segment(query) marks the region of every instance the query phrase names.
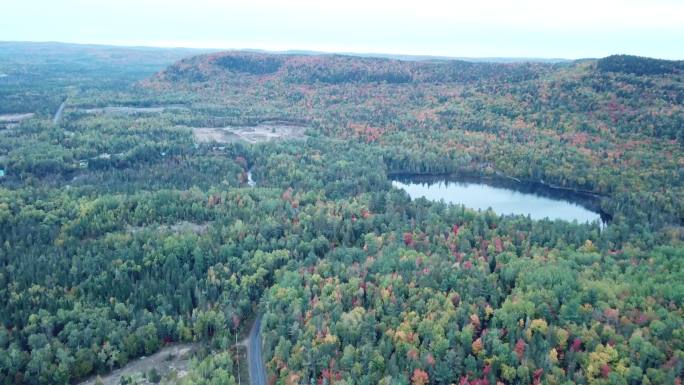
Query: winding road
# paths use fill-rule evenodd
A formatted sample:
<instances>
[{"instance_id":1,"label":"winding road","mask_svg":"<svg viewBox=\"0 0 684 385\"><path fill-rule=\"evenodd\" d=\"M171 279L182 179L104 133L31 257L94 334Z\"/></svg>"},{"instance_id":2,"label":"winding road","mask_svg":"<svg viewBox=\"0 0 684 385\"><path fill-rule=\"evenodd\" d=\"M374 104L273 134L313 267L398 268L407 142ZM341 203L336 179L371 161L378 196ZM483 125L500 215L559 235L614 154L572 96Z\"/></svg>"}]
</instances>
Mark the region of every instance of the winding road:
<instances>
[{"instance_id":1,"label":"winding road","mask_svg":"<svg viewBox=\"0 0 684 385\"><path fill-rule=\"evenodd\" d=\"M260 330L261 322L261 316L258 316L253 324L248 338L246 342L247 348L247 353L249 368L250 385L266 385L266 375L262 355Z\"/></svg>"}]
</instances>

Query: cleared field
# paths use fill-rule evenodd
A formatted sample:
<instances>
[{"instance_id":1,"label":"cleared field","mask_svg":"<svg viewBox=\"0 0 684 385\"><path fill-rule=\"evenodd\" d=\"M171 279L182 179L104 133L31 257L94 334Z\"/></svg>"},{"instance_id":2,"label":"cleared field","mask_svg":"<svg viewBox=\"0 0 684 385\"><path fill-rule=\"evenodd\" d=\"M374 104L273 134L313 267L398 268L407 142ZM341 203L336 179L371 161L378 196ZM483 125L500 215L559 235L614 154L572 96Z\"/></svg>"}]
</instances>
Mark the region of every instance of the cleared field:
<instances>
[{"instance_id":1,"label":"cleared field","mask_svg":"<svg viewBox=\"0 0 684 385\"><path fill-rule=\"evenodd\" d=\"M236 126L232 126L220 128L196 127L192 128L195 139L199 143L208 143L212 142L223 143L229 143L237 141L244 141L250 143L257 143L275 140L300 139L306 138L305 134L307 127L301 126L282 124L264 123L256 126L246 126L242 127Z\"/></svg>"}]
</instances>

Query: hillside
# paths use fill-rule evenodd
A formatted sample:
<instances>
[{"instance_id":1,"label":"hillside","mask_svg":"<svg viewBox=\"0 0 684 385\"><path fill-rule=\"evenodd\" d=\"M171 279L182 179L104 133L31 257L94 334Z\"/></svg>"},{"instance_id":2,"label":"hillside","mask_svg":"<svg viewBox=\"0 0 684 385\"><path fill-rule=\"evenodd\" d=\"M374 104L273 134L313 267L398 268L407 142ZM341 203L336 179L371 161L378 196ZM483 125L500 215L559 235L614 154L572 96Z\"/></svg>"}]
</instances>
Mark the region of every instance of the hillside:
<instances>
[{"instance_id":1,"label":"hillside","mask_svg":"<svg viewBox=\"0 0 684 385\"><path fill-rule=\"evenodd\" d=\"M681 178L679 167L684 136L684 75L676 69L681 63L635 57L620 56L566 63L474 63L454 60L412 61L333 55L280 55L245 52L223 52L181 60L144 83L145 89L187 92L204 104L219 109L230 106L232 121L239 124L275 119L309 122L320 135L359 140L389 149L386 161L390 170L398 172L451 172L459 170L494 173L530 180L543 180L557 185L611 196L620 201L646 201L651 216L664 217L650 222L681 222L684 215L683 201L677 198L682 186L670 182ZM605 210L613 214L632 206L613 202L606 203ZM216 124L213 111L204 120L201 114L194 114L195 123ZM624 65L643 69L637 74L627 71ZM418 153L434 154L428 159L416 159ZM640 165L637 171L624 165ZM664 68L674 69L669 73L662 73Z\"/></svg>"},{"instance_id":2,"label":"hillside","mask_svg":"<svg viewBox=\"0 0 684 385\"><path fill-rule=\"evenodd\" d=\"M394 59L337 55L298 55L258 53L234 51L195 57L183 60L171 66L160 74L161 79L171 81L187 81L191 82L222 79L227 81L239 75L260 77L271 76L293 84L313 84L374 83L383 82L392 84L415 83L463 83L486 80L504 79L518 81L535 77L541 69L550 66L533 63L514 63L504 64L480 62L476 63L458 60L443 60L403 61Z\"/></svg>"},{"instance_id":3,"label":"hillside","mask_svg":"<svg viewBox=\"0 0 684 385\"><path fill-rule=\"evenodd\" d=\"M600 71L607 72L619 72L638 75L662 75L666 74L673 75L677 74L681 75L684 70L684 61L674 61L657 59L627 55L614 55L598 60L597 67Z\"/></svg>"},{"instance_id":4,"label":"hillside","mask_svg":"<svg viewBox=\"0 0 684 385\"><path fill-rule=\"evenodd\" d=\"M456 60L404 61L390 59L331 55L284 55L244 52L223 52L181 60L160 73L147 84L152 87L194 89L201 86L208 95L213 89L215 98L225 97L220 88L230 86L231 92L255 94L260 91L246 88L268 85L268 103L286 102L294 112L300 104L308 103L308 110L296 113L312 116L326 105L312 105L313 99L344 86L346 95L336 95L337 104L373 103L378 110L392 108L392 100L372 100L387 91L388 96L406 98L397 102L419 114L430 115L427 124L452 126L457 123L474 124L458 120L474 107L487 110L496 118L520 119L543 128L559 129L594 133L602 131L624 134L637 133L669 139L680 139L683 132L684 74L683 63L627 56L612 56L605 59L556 64L538 63L476 63ZM369 85L381 87L377 94L370 94ZM480 106L473 106L474 99L480 99Z\"/></svg>"}]
</instances>

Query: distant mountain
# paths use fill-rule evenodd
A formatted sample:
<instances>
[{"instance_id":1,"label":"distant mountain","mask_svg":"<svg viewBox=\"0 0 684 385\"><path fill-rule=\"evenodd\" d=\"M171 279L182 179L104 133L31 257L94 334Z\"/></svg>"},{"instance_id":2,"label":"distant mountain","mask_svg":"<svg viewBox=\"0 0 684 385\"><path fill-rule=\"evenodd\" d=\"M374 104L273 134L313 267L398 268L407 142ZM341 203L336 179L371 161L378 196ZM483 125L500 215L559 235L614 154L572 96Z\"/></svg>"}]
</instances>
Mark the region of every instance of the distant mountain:
<instances>
[{"instance_id":1,"label":"distant mountain","mask_svg":"<svg viewBox=\"0 0 684 385\"><path fill-rule=\"evenodd\" d=\"M679 74L684 73L684 61L675 61L658 59L628 55L613 55L599 60L597 66L600 71L607 72L615 72L628 73L638 75L650 75L673 74Z\"/></svg>"},{"instance_id":2,"label":"distant mountain","mask_svg":"<svg viewBox=\"0 0 684 385\"><path fill-rule=\"evenodd\" d=\"M276 54L252 51L230 51L197 56L181 60L159 74L155 80L177 82L228 81L237 77L275 77L289 83L300 83L304 84L321 83L327 84L384 82L397 84L404 83L434 83L451 82L464 83L480 81L487 79L504 79L515 82L533 78L553 68L554 64L526 62L507 63L475 62L460 60L413 60L332 54L317 55L284 53Z\"/></svg>"},{"instance_id":3,"label":"distant mountain","mask_svg":"<svg viewBox=\"0 0 684 385\"><path fill-rule=\"evenodd\" d=\"M387 54L389 53L366 53L338 51L334 52L330 52L307 50L296 50L274 51L255 49L243 49L242 52L253 52L269 54L300 55L312 56L319 55L335 55L350 56L372 58L381 58L408 61L440 61L457 60L471 62L494 63L562 63L571 62L571 59L557 58L514 57L467 57L455 56L433 55Z\"/></svg>"},{"instance_id":4,"label":"distant mountain","mask_svg":"<svg viewBox=\"0 0 684 385\"><path fill-rule=\"evenodd\" d=\"M295 83L383 82L394 83L423 82L450 82L479 81L492 78L504 78L511 81L533 78L541 71L572 65L589 64L595 67L598 71L639 75L678 74L684 72L684 61L674 61L626 55L615 55L600 59L581 59L572 61L561 59L469 58L454 58L404 55L366 54L332 54L309 51L285 51L276 53L258 50L214 52L184 59L167 68L161 75L171 80L201 81L216 76L220 77L227 74L260 75L274 75Z\"/></svg>"}]
</instances>

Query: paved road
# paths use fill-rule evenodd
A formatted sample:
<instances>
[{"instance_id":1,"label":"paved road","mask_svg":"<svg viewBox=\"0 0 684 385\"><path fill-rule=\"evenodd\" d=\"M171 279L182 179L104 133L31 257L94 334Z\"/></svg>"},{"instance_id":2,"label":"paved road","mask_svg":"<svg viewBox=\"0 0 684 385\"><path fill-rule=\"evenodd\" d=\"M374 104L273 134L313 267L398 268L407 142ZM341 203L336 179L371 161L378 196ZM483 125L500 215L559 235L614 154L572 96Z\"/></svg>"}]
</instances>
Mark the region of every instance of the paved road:
<instances>
[{"instance_id":1,"label":"paved road","mask_svg":"<svg viewBox=\"0 0 684 385\"><path fill-rule=\"evenodd\" d=\"M61 104L54 116L53 120L53 124L58 124L59 120L61 119L66 102L66 98Z\"/></svg>"},{"instance_id":2,"label":"paved road","mask_svg":"<svg viewBox=\"0 0 684 385\"><path fill-rule=\"evenodd\" d=\"M251 329L248 339L248 358L250 382L251 385L266 385L266 375L262 355L260 330L261 320L261 316L258 316Z\"/></svg>"}]
</instances>

